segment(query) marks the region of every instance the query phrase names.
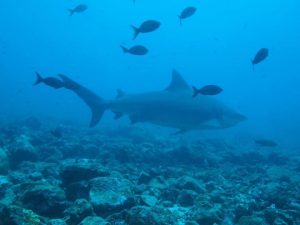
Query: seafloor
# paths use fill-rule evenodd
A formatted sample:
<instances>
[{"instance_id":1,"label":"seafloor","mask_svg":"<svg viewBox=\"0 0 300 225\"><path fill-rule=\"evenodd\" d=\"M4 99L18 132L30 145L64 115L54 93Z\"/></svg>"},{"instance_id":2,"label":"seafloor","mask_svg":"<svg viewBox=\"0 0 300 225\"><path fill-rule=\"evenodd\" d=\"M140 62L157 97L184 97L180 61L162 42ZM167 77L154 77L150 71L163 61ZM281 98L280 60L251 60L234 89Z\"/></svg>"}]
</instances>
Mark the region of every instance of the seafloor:
<instances>
[{"instance_id":1,"label":"seafloor","mask_svg":"<svg viewBox=\"0 0 300 225\"><path fill-rule=\"evenodd\" d=\"M68 124L63 124L55 138L51 133L51 124L47 125L41 124L35 117L22 121L1 124L0 146L0 225L36 225L40 224L63 225L103 225L107 224L124 225L211 225L215 224L262 225L268 224L281 225L300 225L300 156L279 147L275 149L263 149L241 143L233 143L217 138L209 139L201 138L188 142L171 135L159 135L149 129L127 126L111 129L106 128L84 129Z\"/></svg>"}]
</instances>

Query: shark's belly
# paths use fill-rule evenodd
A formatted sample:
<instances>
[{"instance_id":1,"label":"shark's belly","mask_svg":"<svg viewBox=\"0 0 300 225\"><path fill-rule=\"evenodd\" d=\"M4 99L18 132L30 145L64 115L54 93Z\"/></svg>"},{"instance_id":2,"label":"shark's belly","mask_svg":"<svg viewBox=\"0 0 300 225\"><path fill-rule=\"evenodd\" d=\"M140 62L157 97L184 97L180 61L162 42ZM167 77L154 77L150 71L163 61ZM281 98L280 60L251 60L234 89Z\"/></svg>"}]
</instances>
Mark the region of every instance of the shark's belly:
<instances>
[{"instance_id":1,"label":"shark's belly","mask_svg":"<svg viewBox=\"0 0 300 225\"><path fill-rule=\"evenodd\" d=\"M159 98L149 98L151 97L121 99L111 102L109 107L113 112L129 116L130 120L134 123L139 122L147 122L158 125L167 127L183 129L204 129L208 128L207 123L215 119L215 114L210 105L211 104L204 104L202 105L192 100L189 94L187 99L180 97L182 98L174 98L174 96L159 96Z\"/></svg>"}]
</instances>

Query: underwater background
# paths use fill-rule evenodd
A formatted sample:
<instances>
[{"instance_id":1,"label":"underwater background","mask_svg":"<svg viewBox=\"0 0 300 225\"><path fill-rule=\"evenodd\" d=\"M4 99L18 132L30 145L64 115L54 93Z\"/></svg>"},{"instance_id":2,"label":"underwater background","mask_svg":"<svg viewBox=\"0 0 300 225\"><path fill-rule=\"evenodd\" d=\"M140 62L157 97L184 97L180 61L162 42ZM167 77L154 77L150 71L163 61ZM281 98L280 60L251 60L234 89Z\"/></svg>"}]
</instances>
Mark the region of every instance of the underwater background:
<instances>
[{"instance_id":1,"label":"underwater background","mask_svg":"<svg viewBox=\"0 0 300 225\"><path fill-rule=\"evenodd\" d=\"M23 1L12 0L1 2L0 13L0 160L0 225L21 224L137 224L300 224L300 140L299 136L300 120L300 66L299 62L300 54L300 3L295 0L243 0L212 1L184 0L169 1L163 0L105 0L101 1L49 0L43 1L33 0ZM65 74L106 99L115 99L117 88L129 93L140 93L164 89L169 85L173 68L177 70L190 85L201 87L207 84L215 84L223 88L223 92L215 97L246 116L247 120L231 128L219 130L198 130L173 136L175 130L145 123L131 125L127 117L115 121L112 113L107 111L96 128L88 128L91 115L88 107L75 95L68 90L50 88L43 84L33 85L36 79L35 71L46 77ZM134 40L131 25L137 26L149 19L156 19L162 24L155 32L140 35ZM145 45L150 52L142 56L123 54L121 45L129 47L135 45ZM265 60L253 67L251 62L260 48L268 48L269 54ZM188 6L197 7L197 13L179 23L178 15ZM68 10L82 4L86 5L88 9L70 15ZM259 144L258 140L269 140L277 145Z\"/></svg>"}]
</instances>

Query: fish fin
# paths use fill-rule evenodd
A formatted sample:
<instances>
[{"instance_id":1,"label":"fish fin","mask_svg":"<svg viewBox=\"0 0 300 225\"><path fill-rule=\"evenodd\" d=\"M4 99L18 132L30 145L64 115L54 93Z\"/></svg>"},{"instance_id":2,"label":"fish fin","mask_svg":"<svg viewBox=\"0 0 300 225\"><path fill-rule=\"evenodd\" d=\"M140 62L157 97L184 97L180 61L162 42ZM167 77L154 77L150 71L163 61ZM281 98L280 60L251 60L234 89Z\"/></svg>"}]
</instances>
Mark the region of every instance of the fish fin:
<instances>
[{"instance_id":1,"label":"fish fin","mask_svg":"<svg viewBox=\"0 0 300 225\"><path fill-rule=\"evenodd\" d=\"M116 112L114 118L115 120L119 119L124 115L122 113Z\"/></svg>"},{"instance_id":2,"label":"fish fin","mask_svg":"<svg viewBox=\"0 0 300 225\"><path fill-rule=\"evenodd\" d=\"M34 84L35 85L37 85L43 82L43 80L44 80L38 72L36 72L36 80Z\"/></svg>"},{"instance_id":3,"label":"fish fin","mask_svg":"<svg viewBox=\"0 0 300 225\"><path fill-rule=\"evenodd\" d=\"M72 15L76 12L72 9L68 9L70 17L71 16L74 16Z\"/></svg>"},{"instance_id":4,"label":"fish fin","mask_svg":"<svg viewBox=\"0 0 300 225\"><path fill-rule=\"evenodd\" d=\"M180 24L181 26L182 24L182 19L180 15L178 15L179 20Z\"/></svg>"},{"instance_id":5,"label":"fish fin","mask_svg":"<svg viewBox=\"0 0 300 225\"><path fill-rule=\"evenodd\" d=\"M120 98L126 95L126 94L123 90L119 89L117 89L117 94L116 98Z\"/></svg>"},{"instance_id":6,"label":"fish fin","mask_svg":"<svg viewBox=\"0 0 300 225\"><path fill-rule=\"evenodd\" d=\"M186 90L190 89L190 87L180 74L174 69L173 68L172 75L172 79L170 85L165 89L168 91L175 91Z\"/></svg>"},{"instance_id":7,"label":"fish fin","mask_svg":"<svg viewBox=\"0 0 300 225\"><path fill-rule=\"evenodd\" d=\"M136 26L131 25L131 27L134 31L133 41L134 40L135 40L139 34L140 33L139 28L135 27Z\"/></svg>"},{"instance_id":8,"label":"fish fin","mask_svg":"<svg viewBox=\"0 0 300 225\"><path fill-rule=\"evenodd\" d=\"M107 108L107 107L104 100L100 97L88 89L74 81L67 77L67 76L60 74L59 76L63 81L63 82L68 85L65 86L71 85L72 87L74 86L77 88L67 88L71 90L81 98L89 107L92 113L92 116L89 127L95 127L100 120L104 112Z\"/></svg>"},{"instance_id":9,"label":"fish fin","mask_svg":"<svg viewBox=\"0 0 300 225\"><path fill-rule=\"evenodd\" d=\"M192 97L194 98L199 94L199 90L194 86L192 87L193 89L193 96Z\"/></svg>"},{"instance_id":10,"label":"fish fin","mask_svg":"<svg viewBox=\"0 0 300 225\"><path fill-rule=\"evenodd\" d=\"M126 47L122 46L120 46L122 49L124 54L128 53L129 51Z\"/></svg>"}]
</instances>

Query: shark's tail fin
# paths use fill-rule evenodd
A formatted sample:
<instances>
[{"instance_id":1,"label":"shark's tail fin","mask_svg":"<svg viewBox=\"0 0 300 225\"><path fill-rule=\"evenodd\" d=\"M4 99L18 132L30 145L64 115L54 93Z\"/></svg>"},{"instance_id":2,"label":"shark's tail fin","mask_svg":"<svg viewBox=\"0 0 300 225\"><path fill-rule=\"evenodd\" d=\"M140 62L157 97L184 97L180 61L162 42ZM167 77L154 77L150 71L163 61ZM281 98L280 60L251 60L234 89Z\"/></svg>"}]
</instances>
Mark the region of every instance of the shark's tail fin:
<instances>
[{"instance_id":1,"label":"shark's tail fin","mask_svg":"<svg viewBox=\"0 0 300 225\"><path fill-rule=\"evenodd\" d=\"M132 25L131 24L131 28L135 31L134 32L133 40L135 40L139 34L140 32L138 28Z\"/></svg>"},{"instance_id":2,"label":"shark's tail fin","mask_svg":"<svg viewBox=\"0 0 300 225\"><path fill-rule=\"evenodd\" d=\"M42 77L37 71L36 74L36 80L34 84L35 85L37 85L43 82L43 78Z\"/></svg>"},{"instance_id":3,"label":"shark's tail fin","mask_svg":"<svg viewBox=\"0 0 300 225\"><path fill-rule=\"evenodd\" d=\"M122 46L120 46L124 54L128 53L129 51L126 47Z\"/></svg>"},{"instance_id":4,"label":"shark's tail fin","mask_svg":"<svg viewBox=\"0 0 300 225\"><path fill-rule=\"evenodd\" d=\"M104 99L103 99L88 89L82 86L76 82L67 77L67 76L60 74L59 77L63 80L65 88L69 89L76 93L89 107L91 110L92 114L92 118L90 123L90 127L93 127L97 125L97 124L100 120L103 114L107 107L106 106Z\"/></svg>"},{"instance_id":5,"label":"shark's tail fin","mask_svg":"<svg viewBox=\"0 0 300 225\"><path fill-rule=\"evenodd\" d=\"M192 87L193 89L193 96L192 97L194 98L199 94L199 90L194 86Z\"/></svg>"}]
</instances>

